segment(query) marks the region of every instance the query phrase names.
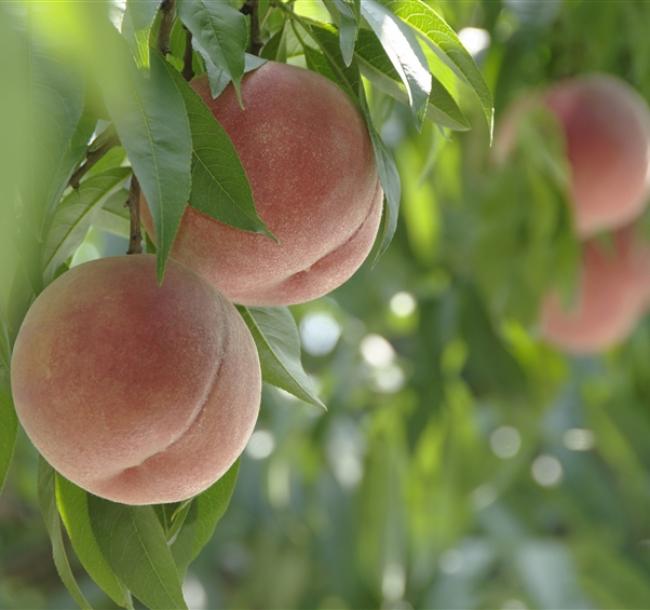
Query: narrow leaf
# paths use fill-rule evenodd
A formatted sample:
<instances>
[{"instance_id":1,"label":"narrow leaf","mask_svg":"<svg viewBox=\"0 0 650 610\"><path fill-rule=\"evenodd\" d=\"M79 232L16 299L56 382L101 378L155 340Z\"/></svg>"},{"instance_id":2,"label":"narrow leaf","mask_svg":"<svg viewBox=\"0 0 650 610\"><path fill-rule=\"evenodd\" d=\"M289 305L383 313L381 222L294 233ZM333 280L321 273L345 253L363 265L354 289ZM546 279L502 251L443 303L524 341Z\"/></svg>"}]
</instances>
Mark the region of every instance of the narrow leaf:
<instances>
[{"instance_id":1,"label":"narrow leaf","mask_svg":"<svg viewBox=\"0 0 650 610\"><path fill-rule=\"evenodd\" d=\"M149 64L149 37L156 12L161 3L161 0L126 0L126 6L122 23L121 31L123 36L127 41L135 58L138 65L146 68Z\"/></svg>"},{"instance_id":2,"label":"narrow leaf","mask_svg":"<svg viewBox=\"0 0 650 610\"><path fill-rule=\"evenodd\" d=\"M221 478L208 489L192 500L191 504L187 505L176 515L175 519L183 519L184 522L171 548L172 552L180 573L184 574L187 568L213 536L217 524L225 513L232 497L237 479L240 462L236 462Z\"/></svg>"},{"instance_id":3,"label":"narrow leaf","mask_svg":"<svg viewBox=\"0 0 650 610\"><path fill-rule=\"evenodd\" d=\"M1 493L13 456L17 431L17 420L13 404L7 373L5 372L0 372L0 491Z\"/></svg>"},{"instance_id":4,"label":"narrow leaf","mask_svg":"<svg viewBox=\"0 0 650 610\"><path fill-rule=\"evenodd\" d=\"M247 24L245 16L227 3L223 2L212 2L208 0L178 0L178 12L182 21L192 34L194 47L205 59L209 59L213 64L224 71L232 81L240 101L240 84L244 71L245 62L244 57L247 41Z\"/></svg>"},{"instance_id":5,"label":"narrow leaf","mask_svg":"<svg viewBox=\"0 0 650 610\"><path fill-rule=\"evenodd\" d=\"M213 98L218 97L232 81L227 73L222 69L216 66L210 59L205 61L207 71L211 94ZM245 74L260 67L267 61L265 58L246 53L245 58L245 65L244 72Z\"/></svg>"},{"instance_id":6,"label":"narrow leaf","mask_svg":"<svg viewBox=\"0 0 650 610\"><path fill-rule=\"evenodd\" d=\"M117 604L122 607L128 607L130 601L128 592L107 562L92 530L88 504L88 494L84 491L63 477L57 474L55 480L56 503L61 517L69 536L73 548L77 556L88 573L101 589Z\"/></svg>"},{"instance_id":7,"label":"narrow leaf","mask_svg":"<svg viewBox=\"0 0 650 610\"><path fill-rule=\"evenodd\" d=\"M386 203L382 219L379 238L374 250L373 259L375 263L378 259L387 249L391 242L396 230L399 216L399 210L401 195L401 183L399 173L393 156L387 148L373 124L364 97L363 102L363 109L365 114L371 140L373 147L376 164Z\"/></svg>"},{"instance_id":8,"label":"narrow leaf","mask_svg":"<svg viewBox=\"0 0 650 610\"><path fill-rule=\"evenodd\" d=\"M92 529L106 560L116 574L141 602L153 610L186 609L178 573L161 525L152 507L148 506L131 506L113 503L89 494L88 503Z\"/></svg>"},{"instance_id":9,"label":"narrow leaf","mask_svg":"<svg viewBox=\"0 0 650 610\"><path fill-rule=\"evenodd\" d=\"M359 16L355 12L352 6L348 5L344 0L333 0L334 5L338 11L340 19L339 28L339 43L342 57L344 62L348 68L351 64L353 59L355 46L359 32Z\"/></svg>"},{"instance_id":10,"label":"narrow leaf","mask_svg":"<svg viewBox=\"0 0 650 610\"><path fill-rule=\"evenodd\" d=\"M80 608L92 610L91 606L78 586L70 565L64 543L61 521L56 507L54 483L55 471L41 456L39 463L38 494L40 507L51 542L54 563L60 578L74 600Z\"/></svg>"},{"instance_id":11,"label":"narrow leaf","mask_svg":"<svg viewBox=\"0 0 650 610\"><path fill-rule=\"evenodd\" d=\"M71 256L81 243L95 216L107 198L118 189L130 174L130 168L116 168L84 180L77 189L72 190L62 201L57 208L46 235L43 250L43 271L45 281L49 282L60 265Z\"/></svg>"},{"instance_id":12,"label":"narrow leaf","mask_svg":"<svg viewBox=\"0 0 650 610\"><path fill-rule=\"evenodd\" d=\"M300 358L300 340L295 321L288 308L250 308L240 307L239 311L250 330L257 346L264 381L281 388L304 401L325 409L325 406L317 396L313 383L303 368Z\"/></svg>"},{"instance_id":13,"label":"narrow leaf","mask_svg":"<svg viewBox=\"0 0 650 610\"><path fill-rule=\"evenodd\" d=\"M380 89L395 99L403 103L407 103L407 94L393 66L378 40L371 32L364 30L359 33L355 54L364 75L368 78ZM431 91L425 117L445 127L456 130L465 130L469 129L469 124L454 99L437 79L432 76Z\"/></svg>"},{"instance_id":14,"label":"narrow leaf","mask_svg":"<svg viewBox=\"0 0 650 610\"><path fill-rule=\"evenodd\" d=\"M93 219L93 225L116 235L128 236L130 227L130 216L127 204L129 193L127 189L121 188L105 199L103 205Z\"/></svg>"},{"instance_id":15,"label":"narrow leaf","mask_svg":"<svg viewBox=\"0 0 650 610\"><path fill-rule=\"evenodd\" d=\"M365 0L361 4L361 9L363 16L375 33L403 83L406 88L410 105L419 126L424 118L431 89L432 79L426 58L413 31L409 28L392 13L375 0Z\"/></svg>"},{"instance_id":16,"label":"narrow leaf","mask_svg":"<svg viewBox=\"0 0 650 610\"><path fill-rule=\"evenodd\" d=\"M429 6L421 0L385 0L386 7L420 34L436 53L442 52L457 75L469 84L476 94L480 102L491 133L493 125L494 112L492 95L479 70L471 56L464 47L451 27Z\"/></svg>"},{"instance_id":17,"label":"narrow leaf","mask_svg":"<svg viewBox=\"0 0 650 610\"><path fill-rule=\"evenodd\" d=\"M191 151L192 147L190 128L183 100L163 60L158 53L152 52L150 59L151 68L149 79L135 69L135 65L127 66L129 91L117 91L111 88L106 91L107 106L149 206L154 221L158 248L158 279L162 280L166 263L190 194Z\"/></svg>"},{"instance_id":18,"label":"narrow leaf","mask_svg":"<svg viewBox=\"0 0 650 610\"><path fill-rule=\"evenodd\" d=\"M192 136L192 186L189 203L195 208L220 221L241 229L271 235L256 210L250 185L242 164L229 136L203 101L172 67L166 64L166 68L185 103Z\"/></svg>"}]
</instances>

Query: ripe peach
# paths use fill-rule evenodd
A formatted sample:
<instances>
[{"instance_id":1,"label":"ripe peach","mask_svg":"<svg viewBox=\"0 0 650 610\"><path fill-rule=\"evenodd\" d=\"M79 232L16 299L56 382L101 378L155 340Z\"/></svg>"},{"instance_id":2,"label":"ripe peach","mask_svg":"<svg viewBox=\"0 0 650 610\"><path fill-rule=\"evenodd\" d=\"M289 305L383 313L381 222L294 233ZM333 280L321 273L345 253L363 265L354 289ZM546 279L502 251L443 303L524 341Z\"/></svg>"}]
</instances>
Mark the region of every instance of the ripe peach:
<instances>
[{"instance_id":1,"label":"ripe peach","mask_svg":"<svg viewBox=\"0 0 650 610\"><path fill-rule=\"evenodd\" d=\"M584 238L625 225L640 215L647 201L650 172L650 112L645 101L624 81L609 75L591 75L562 81L537 95L531 94L517 100L506 110L497 130L494 153L496 160L502 162L513 149L517 127L522 117L537 104L543 104L557 119L564 137L570 174L569 196L573 209L577 233Z\"/></svg>"},{"instance_id":2,"label":"ripe peach","mask_svg":"<svg viewBox=\"0 0 650 610\"><path fill-rule=\"evenodd\" d=\"M594 353L607 348L621 341L629 334L647 306L650 281L649 249L637 241L630 227L616 232L612 249L593 240L585 243L583 247L580 283L573 304L567 307L557 293L550 293L544 301L541 314L541 334L552 344L571 353Z\"/></svg>"},{"instance_id":3,"label":"ripe peach","mask_svg":"<svg viewBox=\"0 0 650 610\"><path fill-rule=\"evenodd\" d=\"M145 255L101 259L71 269L46 288L30 308L17 337L11 365L12 386L17 413L28 436L46 459L64 476L94 494L122 503L143 504L179 501L199 493L223 475L241 453L253 429L258 414L261 386L259 362L252 337L235 308L204 280L182 264L170 260L162 287L157 284L154 257Z\"/></svg>"},{"instance_id":4,"label":"ripe peach","mask_svg":"<svg viewBox=\"0 0 650 610\"><path fill-rule=\"evenodd\" d=\"M650 114L644 100L625 82L611 76L595 75L561 82L549 89L544 96L545 102L559 120L565 133L568 158L571 172L571 197L575 205L577 230L581 236L589 236L601 231L622 226L640 215L647 200L650 159Z\"/></svg>"},{"instance_id":5,"label":"ripe peach","mask_svg":"<svg viewBox=\"0 0 650 610\"><path fill-rule=\"evenodd\" d=\"M228 226L188 206L182 220L172 255L195 270L233 301L251 305L283 305L307 301L328 293L348 279L368 255L379 226L383 197L366 126L356 107L336 85L318 74L291 65L270 62L243 77L242 88L245 110L241 110L231 85L213 101L206 76L195 79L192 84L230 136L250 181L258 213L279 241ZM147 206L142 206L144 223L150 234L153 229Z\"/></svg>"}]
</instances>

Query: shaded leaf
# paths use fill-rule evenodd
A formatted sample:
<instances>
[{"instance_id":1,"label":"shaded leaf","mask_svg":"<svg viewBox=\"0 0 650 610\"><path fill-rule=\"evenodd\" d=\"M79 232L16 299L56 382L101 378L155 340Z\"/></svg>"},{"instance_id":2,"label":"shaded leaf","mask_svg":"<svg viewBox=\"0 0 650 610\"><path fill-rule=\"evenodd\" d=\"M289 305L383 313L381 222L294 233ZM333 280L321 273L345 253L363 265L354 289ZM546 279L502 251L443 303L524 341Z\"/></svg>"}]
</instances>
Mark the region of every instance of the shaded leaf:
<instances>
[{"instance_id":1,"label":"shaded leaf","mask_svg":"<svg viewBox=\"0 0 650 610\"><path fill-rule=\"evenodd\" d=\"M161 56L152 52L150 58L151 68L149 79L137 71L134 64L125 57L124 64L127 70L128 91L117 91L110 87L106 92L107 106L149 206L153 219L156 232L158 249L157 273L160 282L164 274L165 264L175 237L190 194L191 151L192 147L190 128L183 100Z\"/></svg>"},{"instance_id":2,"label":"shaded leaf","mask_svg":"<svg viewBox=\"0 0 650 610\"><path fill-rule=\"evenodd\" d=\"M17 427L17 420L12 399L7 373L0 371L0 492L1 492L9 469L12 461L16 439Z\"/></svg>"},{"instance_id":3,"label":"shaded leaf","mask_svg":"<svg viewBox=\"0 0 650 610\"><path fill-rule=\"evenodd\" d=\"M171 66L165 65L186 106L192 137L192 186L189 203L195 208L222 222L244 230L270 234L268 230L256 211L251 188L241 162L229 136L203 101Z\"/></svg>"},{"instance_id":4,"label":"shaded leaf","mask_svg":"<svg viewBox=\"0 0 650 610\"><path fill-rule=\"evenodd\" d=\"M351 65L354 53L356 41L359 33L359 13L355 12L355 8L344 1L346 0L332 0L339 14L339 43L342 57L345 65L349 67Z\"/></svg>"},{"instance_id":5,"label":"shaded leaf","mask_svg":"<svg viewBox=\"0 0 650 610\"><path fill-rule=\"evenodd\" d=\"M378 239L373 250L372 259L374 265L389 246L397 228L401 195L401 182L399 173L393 156L385 144L372 122L365 100L363 108L373 148L377 169L384 195L386 204L384 208Z\"/></svg>"},{"instance_id":6,"label":"shaded leaf","mask_svg":"<svg viewBox=\"0 0 650 610\"><path fill-rule=\"evenodd\" d=\"M171 549L180 573L184 574L187 568L213 536L217 524L225 513L230 502L236 484L239 467L238 460L218 481L205 491L193 499L190 503L182 505L173 517L172 529L176 521L182 524Z\"/></svg>"},{"instance_id":7,"label":"shaded leaf","mask_svg":"<svg viewBox=\"0 0 650 610\"><path fill-rule=\"evenodd\" d=\"M409 28L392 13L375 0L365 0L361 4L361 11L363 16L375 33L404 85L408 95L409 103L419 126L424 118L431 88L432 79L426 58L413 31Z\"/></svg>"},{"instance_id":8,"label":"shaded leaf","mask_svg":"<svg viewBox=\"0 0 650 610\"><path fill-rule=\"evenodd\" d=\"M226 72L207 59L205 62L211 94L213 98L218 97L232 81ZM247 53L245 57L245 62L244 73L247 73L258 68L268 61L264 58L253 55Z\"/></svg>"},{"instance_id":9,"label":"shaded leaf","mask_svg":"<svg viewBox=\"0 0 650 610\"><path fill-rule=\"evenodd\" d=\"M46 283L51 280L57 268L70 257L81 243L95 216L107 198L117 190L131 173L130 168L116 168L84 180L77 189L73 189L62 201L59 205L47 231L43 251L43 272Z\"/></svg>"},{"instance_id":10,"label":"shaded leaf","mask_svg":"<svg viewBox=\"0 0 650 610\"><path fill-rule=\"evenodd\" d=\"M113 503L89 494L88 504L93 533L108 563L119 578L141 602L153 610L185 609L186 605L183 598L180 579L163 530L152 506L131 506Z\"/></svg>"},{"instance_id":11,"label":"shaded leaf","mask_svg":"<svg viewBox=\"0 0 650 610\"><path fill-rule=\"evenodd\" d=\"M93 532L90 518L87 493L60 475L55 474L55 484L56 502L59 513L67 531L73 548L77 556L88 573L92 578L113 601L120 606L127 607L131 604L129 594L106 560Z\"/></svg>"},{"instance_id":12,"label":"shaded leaf","mask_svg":"<svg viewBox=\"0 0 650 610\"><path fill-rule=\"evenodd\" d=\"M193 36L193 45L206 60L210 60L213 64L225 72L232 81L240 101L240 82L244 73L245 61L244 57L247 41L247 24L245 16L227 3L223 2L212 2L208 0L178 0L178 12L181 19Z\"/></svg>"},{"instance_id":13,"label":"shaded leaf","mask_svg":"<svg viewBox=\"0 0 650 610\"><path fill-rule=\"evenodd\" d=\"M144 67L149 66L149 37L156 13L161 3L161 0L126 0L126 6L122 23L122 34L127 41L135 58L138 65Z\"/></svg>"},{"instance_id":14,"label":"shaded leaf","mask_svg":"<svg viewBox=\"0 0 650 610\"><path fill-rule=\"evenodd\" d=\"M128 236L130 228L130 215L128 207L126 205L128 200L129 192L127 189L121 188L105 199L105 201L103 205L95 216L92 224L97 227L117 235Z\"/></svg>"},{"instance_id":15,"label":"shaded leaf","mask_svg":"<svg viewBox=\"0 0 650 610\"><path fill-rule=\"evenodd\" d=\"M239 307L239 311L251 331L257 347L264 381L283 389L304 401L320 407L326 408L317 396L312 380L304 370L300 358L300 340L295 321L288 308L253 308Z\"/></svg>"},{"instance_id":16,"label":"shaded leaf","mask_svg":"<svg viewBox=\"0 0 650 610\"><path fill-rule=\"evenodd\" d=\"M38 493L39 504L51 542L54 564L63 583L73 599L83 610L92 608L80 589L72 571L65 548L60 518L56 507L54 481L55 473L52 467L41 457L39 462Z\"/></svg>"}]
</instances>

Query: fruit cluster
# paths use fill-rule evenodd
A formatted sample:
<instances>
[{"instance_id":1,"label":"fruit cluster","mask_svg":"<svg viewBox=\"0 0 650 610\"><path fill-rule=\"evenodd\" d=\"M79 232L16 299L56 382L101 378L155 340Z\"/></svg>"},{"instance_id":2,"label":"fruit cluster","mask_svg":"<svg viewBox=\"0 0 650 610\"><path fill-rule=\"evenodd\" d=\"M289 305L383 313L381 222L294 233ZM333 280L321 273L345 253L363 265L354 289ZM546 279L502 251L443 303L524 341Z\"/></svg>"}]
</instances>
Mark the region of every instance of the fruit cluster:
<instances>
[{"instance_id":1,"label":"fruit cluster","mask_svg":"<svg viewBox=\"0 0 650 610\"><path fill-rule=\"evenodd\" d=\"M329 292L347 280L368 256L379 226L383 199L366 124L354 104L329 79L303 69L271 62L246 75L241 86L244 108L240 107L231 85L216 99L212 99L205 76L191 82L231 138L250 182L259 215L276 238L241 231L187 207L162 285L157 285L154 256L138 255L100 259L69 270L47 287L31 306L18 335L11 364L12 387L17 413L27 434L42 454L61 474L92 493L121 503L144 504L180 501L203 491L226 472L243 450L258 417L261 389L260 363L252 337L232 302L248 305L284 305L307 301ZM140 201L145 227L156 241L145 200Z\"/></svg>"},{"instance_id":2,"label":"fruit cluster","mask_svg":"<svg viewBox=\"0 0 650 610\"><path fill-rule=\"evenodd\" d=\"M569 196L576 234L581 242L581 261L578 287L570 304L556 291L549 292L542 304L540 322L542 335L552 344L571 353L594 353L614 345L626 337L650 305L650 245L644 243L635 224L643 213L650 194L650 113L644 100L626 83L609 75L591 75L561 81L538 95L520 99L508 110L497 134L495 150L499 161L505 161L513 145L518 124L525 113L540 103L555 118L564 140L569 170ZM610 240L602 239L602 232L609 232Z\"/></svg>"}]
</instances>

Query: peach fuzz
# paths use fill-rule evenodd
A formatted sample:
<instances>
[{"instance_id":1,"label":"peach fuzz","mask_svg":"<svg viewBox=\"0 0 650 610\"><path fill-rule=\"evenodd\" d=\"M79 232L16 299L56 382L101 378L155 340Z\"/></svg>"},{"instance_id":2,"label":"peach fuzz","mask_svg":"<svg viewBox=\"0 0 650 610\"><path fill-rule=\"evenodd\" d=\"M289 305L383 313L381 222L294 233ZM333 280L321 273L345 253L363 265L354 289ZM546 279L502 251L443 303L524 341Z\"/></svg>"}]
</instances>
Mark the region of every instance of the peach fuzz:
<instances>
[{"instance_id":1,"label":"peach fuzz","mask_svg":"<svg viewBox=\"0 0 650 610\"><path fill-rule=\"evenodd\" d=\"M11 364L12 387L17 414L28 436L50 464L64 476L93 494L130 505L181 501L204 490L224 474L242 452L256 422L260 403L261 383L259 360L251 335L233 305L190 269L170 259L162 286L157 285L154 256L136 255L96 260L71 269L46 288L29 309L17 338Z\"/></svg>"},{"instance_id":2,"label":"peach fuzz","mask_svg":"<svg viewBox=\"0 0 650 610\"><path fill-rule=\"evenodd\" d=\"M195 270L233 301L249 305L284 305L304 302L326 294L346 281L367 257L378 231L383 199L367 128L357 108L337 86L322 76L299 67L269 62L245 76L241 84L245 110L241 110L231 84L216 100L211 98L207 77L197 77L192 84L231 138L250 182L258 213L278 240L230 227L188 206L180 226L171 255ZM147 206L143 205L143 221L149 233L154 229Z\"/></svg>"},{"instance_id":3,"label":"peach fuzz","mask_svg":"<svg viewBox=\"0 0 650 610\"><path fill-rule=\"evenodd\" d=\"M570 353L579 354L597 353L615 345L626 338L648 306L648 288L650 284L650 248L635 237L631 228L627 227L614 235L614 242L611 246L591 240L583 245L580 279L573 303L565 304L557 293L549 293L543 303L541 313L541 331L544 338L557 347Z\"/></svg>"}]
</instances>

